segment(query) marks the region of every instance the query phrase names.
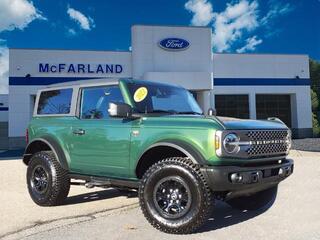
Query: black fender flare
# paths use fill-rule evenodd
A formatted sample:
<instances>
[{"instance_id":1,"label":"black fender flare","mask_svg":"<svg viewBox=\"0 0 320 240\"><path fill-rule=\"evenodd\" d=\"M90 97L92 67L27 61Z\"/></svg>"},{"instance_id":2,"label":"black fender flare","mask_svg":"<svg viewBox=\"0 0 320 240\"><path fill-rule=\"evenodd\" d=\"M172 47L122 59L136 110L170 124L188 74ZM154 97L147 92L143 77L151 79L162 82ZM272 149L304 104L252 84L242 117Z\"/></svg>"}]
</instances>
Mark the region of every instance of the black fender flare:
<instances>
[{"instance_id":1,"label":"black fender flare","mask_svg":"<svg viewBox=\"0 0 320 240\"><path fill-rule=\"evenodd\" d=\"M63 150L59 143L53 137L49 136L42 136L44 137L34 139L29 143L28 144L25 150L23 157L23 162L27 165L29 160L31 157L32 156L31 151L33 144L35 144L37 142L41 142L47 145L53 152L57 160L60 164L63 169L68 170L69 170L69 167L67 159Z\"/></svg>"},{"instance_id":2,"label":"black fender flare","mask_svg":"<svg viewBox=\"0 0 320 240\"><path fill-rule=\"evenodd\" d=\"M138 166L140 160L145 153L151 149L155 147L165 146L166 147L171 147L176 149L185 154L194 164L203 165L207 165L207 161L201 153L191 145L185 142L176 140L167 140L165 141L158 142L156 143L151 145L140 155L139 160L136 166Z\"/></svg>"}]
</instances>

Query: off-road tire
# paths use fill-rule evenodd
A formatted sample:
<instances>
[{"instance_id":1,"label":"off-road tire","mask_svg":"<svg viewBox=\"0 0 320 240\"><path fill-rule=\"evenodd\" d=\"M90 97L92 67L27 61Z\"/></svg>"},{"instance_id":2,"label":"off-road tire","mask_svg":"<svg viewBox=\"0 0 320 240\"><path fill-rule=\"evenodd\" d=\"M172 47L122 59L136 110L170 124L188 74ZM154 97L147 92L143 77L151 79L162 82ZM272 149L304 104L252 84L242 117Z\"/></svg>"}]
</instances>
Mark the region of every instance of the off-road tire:
<instances>
[{"instance_id":1,"label":"off-road tire","mask_svg":"<svg viewBox=\"0 0 320 240\"><path fill-rule=\"evenodd\" d=\"M67 197L70 189L70 179L68 175L68 171L64 170L60 165L52 151L42 151L36 153L32 156L28 166L26 178L27 178L28 191L33 201L37 204L41 206L53 206L62 204ZM34 185L33 178L33 174L36 168L40 167L46 172L48 185L42 192L37 191Z\"/></svg>"},{"instance_id":2,"label":"off-road tire","mask_svg":"<svg viewBox=\"0 0 320 240\"><path fill-rule=\"evenodd\" d=\"M249 196L242 196L237 198L231 199L226 202L233 208L235 208L241 210L257 210L261 209L265 207L271 206L274 202L276 198L278 186L275 186L262 191L261 191Z\"/></svg>"},{"instance_id":3,"label":"off-road tire","mask_svg":"<svg viewBox=\"0 0 320 240\"><path fill-rule=\"evenodd\" d=\"M205 179L198 166L192 163L188 158L176 157L172 157L160 161L151 166L146 172L142 178L139 190L139 196L140 206L144 215L151 225L157 229L166 233L181 234L186 234L194 232L205 223L205 222L209 217L214 205L212 194ZM154 194L157 184L167 178L171 178L173 177L179 177L180 180L184 181L190 190L191 202L188 210L184 215L180 216L176 219L172 219L163 216L160 212L159 207L158 210L154 201Z\"/></svg>"}]
</instances>

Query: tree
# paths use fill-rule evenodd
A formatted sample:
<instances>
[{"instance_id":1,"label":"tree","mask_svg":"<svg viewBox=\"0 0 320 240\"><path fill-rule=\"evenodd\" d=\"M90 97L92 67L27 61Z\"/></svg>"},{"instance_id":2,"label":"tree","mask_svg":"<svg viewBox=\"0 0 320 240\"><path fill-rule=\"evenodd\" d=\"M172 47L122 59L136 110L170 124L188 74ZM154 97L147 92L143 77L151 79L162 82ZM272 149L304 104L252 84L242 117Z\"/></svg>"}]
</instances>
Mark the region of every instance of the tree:
<instances>
[{"instance_id":1,"label":"tree","mask_svg":"<svg viewBox=\"0 0 320 240\"><path fill-rule=\"evenodd\" d=\"M320 136L320 123L319 125L320 119L320 108L319 104L320 100L320 63L314 60L310 59L309 64L310 71L311 85L311 91L312 111L312 116L313 132L315 137Z\"/></svg>"},{"instance_id":2,"label":"tree","mask_svg":"<svg viewBox=\"0 0 320 240\"><path fill-rule=\"evenodd\" d=\"M313 113L312 116L313 132L314 137L318 137L320 134L320 127L319 122L317 118L316 114Z\"/></svg>"},{"instance_id":3,"label":"tree","mask_svg":"<svg viewBox=\"0 0 320 240\"><path fill-rule=\"evenodd\" d=\"M317 94L312 88L311 91L311 96L312 110L313 112L317 112L319 108L319 99Z\"/></svg>"},{"instance_id":4,"label":"tree","mask_svg":"<svg viewBox=\"0 0 320 240\"><path fill-rule=\"evenodd\" d=\"M320 96L320 63L314 60L310 59L309 62L310 73L311 83L311 87L317 94L319 98Z\"/></svg>"}]
</instances>

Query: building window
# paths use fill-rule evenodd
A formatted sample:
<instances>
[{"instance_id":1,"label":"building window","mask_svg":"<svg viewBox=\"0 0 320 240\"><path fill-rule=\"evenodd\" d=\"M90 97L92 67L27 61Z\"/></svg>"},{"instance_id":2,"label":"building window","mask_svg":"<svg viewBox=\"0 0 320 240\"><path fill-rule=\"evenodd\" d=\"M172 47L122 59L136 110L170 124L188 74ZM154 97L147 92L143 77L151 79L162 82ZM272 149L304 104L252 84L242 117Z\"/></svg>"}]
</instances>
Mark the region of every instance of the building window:
<instances>
[{"instance_id":1,"label":"building window","mask_svg":"<svg viewBox=\"0 0 320 240\"><path fill-rule=\"evenodd\" d=\"M276 117L280 119L289 127L291 127L291 106L290 95L286 95L266 94L257 94L256 97L256 107L257 119L266 119L269 117Z\"/></svg>"},{"instance_id":2,"label":"building window","mask_svg":"<svg viewBox=\"0 0 320 240\"><path fill-rule=\"evenodd\" d=\"M81 114L81 119L104 119L109 118L108 109L110 102L124 102L124 100L121 91L118 86L105 86L101 87L96 87L86 88L82 90Z\"/></svg>"},{"instance_id":3,"label":"building window","mask_svg":"<svg viewBox=\"0 0 320 240\"><path fill-rule=\"evenodd\" d=\"M51 90L41 92L38 105L37 114L41 115L54 114L69 114L70 112L71 103L72 95L72 88L67 89Z\"/></svg>"},{"instance_id":4,"label":"building window","mask_svg":"<svg viewBox=\"0 0 320 240\"><path fill-rule=\"evenodd\" d=\"M223 116L239 118L248 119L249 117L249 96L247 95L215 95L215 105L218 117L219 116Z\"/></svg>"}]
</instances>

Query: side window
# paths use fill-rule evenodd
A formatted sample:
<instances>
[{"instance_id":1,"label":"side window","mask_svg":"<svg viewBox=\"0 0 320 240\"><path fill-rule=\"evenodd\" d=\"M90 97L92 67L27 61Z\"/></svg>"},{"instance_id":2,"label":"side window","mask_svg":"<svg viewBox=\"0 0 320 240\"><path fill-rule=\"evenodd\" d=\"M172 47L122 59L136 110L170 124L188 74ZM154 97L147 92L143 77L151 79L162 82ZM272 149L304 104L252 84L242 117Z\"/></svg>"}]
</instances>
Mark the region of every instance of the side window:
<instances>
[{"instance_id":1,"label":"side window","mask_svg":"<svg viewBox=\"0 0 320 240\"><path fill-rule=\"evenodd\" d=\"M43 115L48 114L69 114L70 112L71 103L72 97L72 88L68 88L70 89L64 89L45 91L41 92L40 96L37 110L37 114Z\"/></svg>"},{"instance_id":2,"label":"side window","mask_svg":"<svg viewBox=\"0 0 320 240\"><path fill-rule=\"evenodd\" d=\"M82 91L81 112L81 119L105 119L109 117L108 111L108 107L110 102L124 102L123 97L121 91L118 86L105 86L101 87L84 88Z\"/></svg>"}]
</instances>

